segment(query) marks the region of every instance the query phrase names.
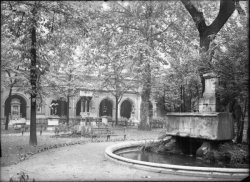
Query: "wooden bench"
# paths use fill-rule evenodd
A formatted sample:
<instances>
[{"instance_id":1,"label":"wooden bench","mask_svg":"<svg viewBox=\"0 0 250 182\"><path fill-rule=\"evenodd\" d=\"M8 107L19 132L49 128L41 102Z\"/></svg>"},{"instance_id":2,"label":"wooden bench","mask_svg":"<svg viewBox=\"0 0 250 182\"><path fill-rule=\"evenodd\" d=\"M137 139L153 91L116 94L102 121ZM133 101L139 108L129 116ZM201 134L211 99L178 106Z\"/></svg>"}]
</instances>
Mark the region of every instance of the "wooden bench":
<instances>
[{"instance_id":1,"label":"wooden bench","mask_svg":"<svg viewBox=\"0 0 250 182\"><path fill-rule=\"evenodd\" d=\"M22 134L23 135L25 131L25 123L15 123L14 125L13 123L13 128L16 130L20 131Z\"/></svg>"},{"instance_id":2,"label":"wooden bench","mask_svg":"<svg viewBox=\"0 0 250 182\"><path fill-rule=\"evenodd\" d=\"M126 140L126 129L124 128L110 128L104 127L100 127L98 128L92 128L91 131L91 138L93 141L93 138L104 136L107 137L107 141L111 139L109 138L112 136L118 136L120 135L124 137L124 140Z\"/></svg>"}]
</instances>

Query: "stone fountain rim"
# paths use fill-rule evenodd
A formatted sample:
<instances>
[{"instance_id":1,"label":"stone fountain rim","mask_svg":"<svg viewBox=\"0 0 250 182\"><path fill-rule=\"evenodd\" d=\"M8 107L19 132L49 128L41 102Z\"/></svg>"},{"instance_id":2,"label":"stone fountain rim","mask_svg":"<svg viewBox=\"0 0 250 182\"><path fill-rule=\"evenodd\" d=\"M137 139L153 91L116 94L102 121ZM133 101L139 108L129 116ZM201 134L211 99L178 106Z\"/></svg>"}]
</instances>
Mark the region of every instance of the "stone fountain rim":
<instances>
[{"instance_id":1,"label":"stone fountain rim","mask_svg":"<svg viewBox=\"0 0 250 182\"><path fill-rule=\"evenodd\" d=\"M202 112L170 112L172 113L167 113L166 116L198 116L202 117L203 116L217 116L222 114L226 114L228 112L206 112L208 113Z\"/></svg>"},{"instance_id":2,"label":"stone fountain rim","mask_svg":"<svg viewBox=\"0 0 250 182\"><path fill-rule=\"evenodd\" d=\"M232 178L240 178L245 177L249 175L249 169L245 168L228 168L208 167L188 166L165 164L148 162L130 159L114 154L114 152L120 149L138 146L138 145L145 144L149 142L157 142L161 140L141 140L139 141L132 141L124 142L116 144L109 146L105 149L105 156L110 159L116 162L118 162L124 164L130 165L133 167L146 170L157 172L166 173L171 173L184 175L201 176L210 176Z\"/></svg>"}]
</instances>

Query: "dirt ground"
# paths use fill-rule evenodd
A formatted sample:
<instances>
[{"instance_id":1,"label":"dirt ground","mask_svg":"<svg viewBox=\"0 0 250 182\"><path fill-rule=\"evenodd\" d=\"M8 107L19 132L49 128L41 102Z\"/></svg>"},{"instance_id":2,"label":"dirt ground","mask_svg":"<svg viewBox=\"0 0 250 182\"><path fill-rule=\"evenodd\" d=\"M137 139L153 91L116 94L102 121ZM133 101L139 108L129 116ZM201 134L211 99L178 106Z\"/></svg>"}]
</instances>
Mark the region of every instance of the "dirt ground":
<instances>
[{"instance_id":1,"label":"dirt ground","mask_svg":"<svg viewBox=\"0 0 250 182\"><path fill-rule=\"evenodd\" d=\"M30 180L34 178L37 181L68 181L72 180L77 181L77 180L86 181L84 180L91 181L100 180L105 181L109 181L113 180L118 181L124 180L129 181L141 180L146 181L153 181L151 180L160 181L176 181L174 180L183 181L206 181L211 180L216 181L219 179L205 178L201 177L185 176L166 174L155 173L137 169L131 168L127 166L116 163L106 158L104 154L105 148L110 145L117 142L103 142L101 143L89 143L53 149L37 154L22 162L16 165L7 166L1 168L1 181L9 181L10 178L15 179L17 178L17 173L24 172L29 175Z\"/></svg>"},{"instance_id":2,"label":"dirt ground","mask_svg":"<svg viewBox=\"0 0 250 182\"><path fill-rule=\"evenodd\" d=\"M105 142L105 138L101 138L92 143L90 138L81 137L77 138L60 138L50 137L55 134L46 131L41 137L38 133L38 145L34 147L29 146L29 133L25 133L23 137L20 133L10 134L5 133L1 135L1 141L3 156L1 159L1 181L8 181L11 179L18 179L18 173L23 172L29 175L29 178L38 181L84 181L84 180L91 181L97 180L106 181L119 181L123 180L130 181L138 180L147 181L176 181L206 181L211 180L216 181L225 179L206 178L190 176L184 176L168 174L163 174L145 171L133 168L113 162L105 157L104 152L106 147L118 142L122 142L122 136L113 137L110 142ZM136 140L157 139L162 133L163 129L155 129L151 131L142 131L135 129L129 129L127 132L127 140ZM19 160L26 157L26 159L22 161ZM72 145L64 145L66 144L74 144Z\"/></svg>"},{"instance_id":3,"label":"dirt ground","mask_svg":"<svg viewBox=\"0 0 250 182\"><path fill-rule=\"evenodd\" d=\"M10 130L9 132L3 131L1 134L1 138L2 156L0 161L2 166L6 166L18 163L20 161L40 151L44 151L48 148L54 148L56 144L57 148L62 146L66 144L67 145L76 143L80 142L84 143L85 142L91 142L90 138L83 137L71 138L55 138L53 132L45 132L40 136L38 131L37 136L38 145L35 147L29 145L29 133L27 132L22 136L21 132L17 133L14 133ZM147 131L142 131L135 129L126 129L127 136L127 140L133 140L152 139L156 139L164 129L155 129L149 132ZM112 136L110 141L122 140L124 136ZM106 138L101 138L97 140L103 141L107 140Z\"/></svg>"}]
</instances>

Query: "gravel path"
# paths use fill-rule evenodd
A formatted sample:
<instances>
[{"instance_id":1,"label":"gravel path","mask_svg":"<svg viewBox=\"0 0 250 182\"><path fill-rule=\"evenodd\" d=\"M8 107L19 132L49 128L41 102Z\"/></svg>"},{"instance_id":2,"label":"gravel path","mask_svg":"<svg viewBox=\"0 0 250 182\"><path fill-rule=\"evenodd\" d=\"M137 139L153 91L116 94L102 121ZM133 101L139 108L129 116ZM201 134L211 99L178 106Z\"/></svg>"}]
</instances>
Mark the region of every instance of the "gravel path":
<instances>
[{"instance_id":1,"label":"gravel path","mask_svg":"<svg viewBox=\"0 0 250 182\"><path fill-rule=\"evenodd\" d=\"M160 181L172 181L176 180L181 181L204 181L213 180L218 181L218 179L205 178L199 177L185 176L165 174L150 172L128 167L111 161L105 157L104 152L106 147L113 144L118 142L104 142L100 143L88 143L54 149L49 150L35 155L26 160L15 165L7 166L1 168L1 181L9 181L10 178L17 179L17 173L22 171L29 175L30 178L33 178L37 181L49 181L54 180L59 181L63 180L64 181L72 180L77 181L82 181L86 180L89 181L100 180L105 181L116 180L114 181L124 180L129 181L133 180L153 181L151 180Z\"/></svg>"}]
</instances>

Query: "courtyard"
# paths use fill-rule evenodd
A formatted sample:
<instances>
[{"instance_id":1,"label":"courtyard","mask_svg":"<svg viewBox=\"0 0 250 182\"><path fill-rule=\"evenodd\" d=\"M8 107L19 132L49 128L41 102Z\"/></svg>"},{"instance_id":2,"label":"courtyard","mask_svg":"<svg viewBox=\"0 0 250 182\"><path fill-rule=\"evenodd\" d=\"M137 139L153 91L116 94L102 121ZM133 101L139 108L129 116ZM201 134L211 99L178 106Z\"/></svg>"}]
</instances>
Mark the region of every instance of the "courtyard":
<instances>
[{"instance_id":1,"label":"courtyard","mask_svg":"<svg viewBox=\"0 0 250 182\"><path fill-rule=\"evenodd\" d=\"M248 2L240 0L196 1L187 0L174 1L95 1L91 2L73 1L1 1L1 91L0 104L1 148L1 181L159 181L224 181L233 180L240 181L249 175L249 85Z\"/></svg>"},{"instance_id":2,"label":"courtyard","mask_svg":"<svg viewBox=\"0 0 250 182\"><path fill-rule=\"evenodd\" d=\"M35 147L31 147L27 145L28 136L27 132L23 137L20 133L12 134L2 134L2 138L1 138L3 157L1 157L1 181L7 181L11 178L14 180L19 180L20 174L24 173L24 174L29 175L29 180L42 181L114 181L112 180L119 181L165 181L169 179L172 181L210 181L226 180L222 178L213 178L178 175L157 173L134 168L114 162L106 157L104 152L106 147L116 143L124 142L119 138L115 138L108 142L107 143L105 138L101 138L93 142L89 139L81 137L82 138L53 138L54 133L48 132L38 137L39 145ZM128 140L130 141L156 139L163 130L161 129L156 129L149 132L147 131L139 131L131 128L128 132ZM31 155L26 155L26 159L20 160L20 157L30 153L34 153ZM59 145L61 144L69 144L67 145Z\"/></svg>"}]
</instances>

